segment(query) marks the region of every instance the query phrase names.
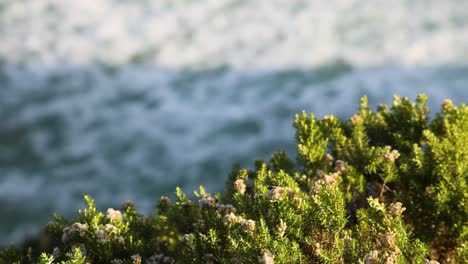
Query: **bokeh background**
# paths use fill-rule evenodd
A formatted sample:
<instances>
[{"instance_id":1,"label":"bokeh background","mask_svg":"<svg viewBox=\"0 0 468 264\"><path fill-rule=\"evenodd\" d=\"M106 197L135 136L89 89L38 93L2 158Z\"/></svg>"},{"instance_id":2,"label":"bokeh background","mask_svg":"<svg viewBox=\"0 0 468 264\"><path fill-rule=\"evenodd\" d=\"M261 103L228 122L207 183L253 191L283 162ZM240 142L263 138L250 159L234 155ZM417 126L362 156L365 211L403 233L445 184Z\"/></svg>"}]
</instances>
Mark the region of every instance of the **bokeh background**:
<instances>
[{"instance_id":1,"label":"bokeh background","mask_svg":"<svg viewBox=\"0 0 468 264\"><path fill-rule=\"evenodd\" d=\"M316 113L319 118L331 113L347 119L356 109L361 96L367 95L374 110L379 103L391 103L394 93L414 99L420 93L427 93L430 107L438 111L443 98L451 98L456 104L467 103L468 96L468 1L464 0L327 0L157 0L0 0L0 246L20 241L27 235L36 234L55 212L72 217L83 205L82 196L91 193L100 208L117 207L126 199L134 200L141 212L150 213L161 195L171 195L177 185L190 193L200 185L205 185L210 193L221 191L233 163L248 167L258 158L267 159L278 148L284 149L293 156L295 152L293 115L303 110Z\"/></svg>"}]
</instances>

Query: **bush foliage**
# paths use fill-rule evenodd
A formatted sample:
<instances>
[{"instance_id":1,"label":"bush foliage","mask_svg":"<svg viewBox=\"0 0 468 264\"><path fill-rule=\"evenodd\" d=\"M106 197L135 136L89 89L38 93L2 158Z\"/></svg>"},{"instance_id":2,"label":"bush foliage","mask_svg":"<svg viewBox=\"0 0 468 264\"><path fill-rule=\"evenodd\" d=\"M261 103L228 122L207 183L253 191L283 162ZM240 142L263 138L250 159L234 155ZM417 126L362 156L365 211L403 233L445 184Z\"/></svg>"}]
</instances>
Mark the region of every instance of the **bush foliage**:
<instances>
[{"instance_id":1,"label":"bush foliage","mask_svg":"<svg viewBox=\"0 0 468 264\"><path fill-rule=\"evenodd\" d=\"M178 188L173 202L167 197L162 197L153 215L145 216L137 213L132 202L126 200L120 210L108 209L105 213L98 211L89 195L85 197L87 208L79 212L76 219L70 220L55 214L55 220L46 225L44 234L34 247L11 247L0 251L0 261L7 263L278 263L438 263L468 263L468 186L468 108L463 104L457 107L449 100L444 101L441 110L430 120L425 95L420 95L414 103L406 98L395 97L392 106L381 105L375 113L368 106L366 97L362 97L359 111L349 120L341 120L332 115L320 119L304 112L295 116L294 122L297 144L297 158L294 162L282 150L275 153L269 162L257 161L253 170L234 167L228 178L225 193L211 195L202 187L195 192L196 200L190 199Z\"/></svg>"}]
</instances>

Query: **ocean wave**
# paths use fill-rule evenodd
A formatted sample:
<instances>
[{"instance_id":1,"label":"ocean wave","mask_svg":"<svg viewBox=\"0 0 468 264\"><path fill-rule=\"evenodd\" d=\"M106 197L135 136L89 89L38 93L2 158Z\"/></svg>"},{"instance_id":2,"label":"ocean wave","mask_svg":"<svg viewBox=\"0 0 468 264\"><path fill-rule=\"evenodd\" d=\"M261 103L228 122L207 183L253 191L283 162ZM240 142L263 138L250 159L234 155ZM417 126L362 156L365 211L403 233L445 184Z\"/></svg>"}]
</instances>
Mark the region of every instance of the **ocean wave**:
<instances>
[{"instance_id":1,"label":"ocean wave","mask_svg":"<svg viewBox=\"0 0 468 264\"><path fill-rule=\"evenodd\" d=\"M353 65L370 66L377 64L432 65L463 63L468 59L468 1L418 1L332 0L328 1L290 0L269 0L249 1L245 0L159 1L86 0L76 1L44 0L26 1L4 0L0 7L2 44L0 48L0 57L12 63L37 61L46 64L61 64L69 62L81 64L107 63L116 64L162 65L173 68L192 66L203 67L226 65L242 68L251 66L272 68L315 67L336 59L344 59Z\"/></svg>"}]
</instances>

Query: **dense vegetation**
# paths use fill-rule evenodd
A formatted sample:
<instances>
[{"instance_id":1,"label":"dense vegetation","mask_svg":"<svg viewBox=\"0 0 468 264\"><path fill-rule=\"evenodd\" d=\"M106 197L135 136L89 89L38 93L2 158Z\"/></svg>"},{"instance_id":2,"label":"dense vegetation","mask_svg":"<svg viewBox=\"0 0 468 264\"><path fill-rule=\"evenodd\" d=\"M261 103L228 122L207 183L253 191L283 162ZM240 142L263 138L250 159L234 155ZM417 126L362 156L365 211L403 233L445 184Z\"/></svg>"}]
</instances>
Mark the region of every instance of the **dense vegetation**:
<instances>
[{"instance_id":1,"label":"dense vegetation","mask_svg":"<svg viewBox=\"0 0 468 264\"><path fill-rule=\"evenodd\" d=\"M45 226L44 235L31 247L10 247L0 252L0 263L269 263L438 263L468 263L468 107L463 104L457 107L449 100L444 101L441 110L430 121L425 95L420 95L415 102L397 96L390 107L381 104L375 113L368 107L366 97L362 98L359 110L350 120L341 120L332 115L319 119L312 114L301 113L295 116L297 158L294 162L282 150L275 153L269 162L257 161L254 170L241 169L235 166L227 181L224 194L209 195L202 186L195 194L198 200L190 200L180 189L176 189L176 197L173 202L167 197L162 197L153 216L145 216L137 213L132 202L125 202L120 210L109 209L104 213L97 210L92 199L86 195L87 208L79 212L77 218L70 220L55 214L55 220Z\"/></svg>"}]
</instances>

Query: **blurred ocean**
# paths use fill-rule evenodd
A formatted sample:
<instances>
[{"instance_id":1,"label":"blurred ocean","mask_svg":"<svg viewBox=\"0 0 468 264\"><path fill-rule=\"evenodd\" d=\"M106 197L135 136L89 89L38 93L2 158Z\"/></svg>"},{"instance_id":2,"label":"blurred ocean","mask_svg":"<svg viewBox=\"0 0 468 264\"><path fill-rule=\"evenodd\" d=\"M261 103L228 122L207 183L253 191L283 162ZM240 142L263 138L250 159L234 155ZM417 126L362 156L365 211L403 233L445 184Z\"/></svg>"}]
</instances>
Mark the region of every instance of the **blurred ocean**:
<instances>
[{"instance_id":1,"label":"blurred ocean","mask_svg":"<svg viewBox=\"0 0 468 264\"><path fill-rule=\"evenodd\" d=\"M53 212L73 217L77 209L85 207L81 196L91 193L100 208L117 207L126 199L134 200L139 210L149 214L161 195L172 194L179 185L189 194L201 184L213 193L223 189L226 176L235 162L250 167L256 158L266 159L280 147L295 156L293 115L303 109L320 117L331 113L347 119L356 109L361 95L367 95L373 108L380 103L391 103L394 94L415 98L421 92L428 94L430 107L438 111L443 99L450 98L457 104L468 102L468 0L408 0L327 0L200 0L196 1L180 0L0 0L0 245L20 241L25 235L37 233L42 225L49 221Z\"/></svg>"}]
</instances>

